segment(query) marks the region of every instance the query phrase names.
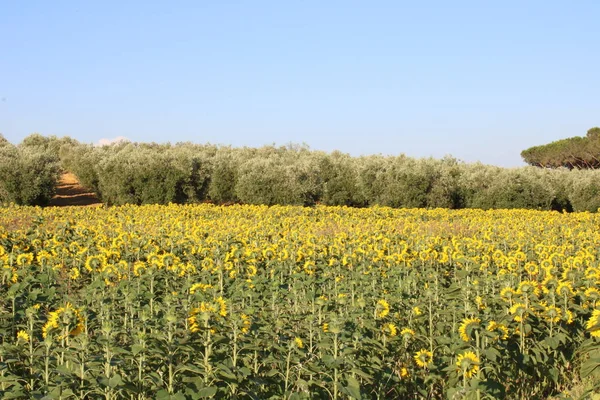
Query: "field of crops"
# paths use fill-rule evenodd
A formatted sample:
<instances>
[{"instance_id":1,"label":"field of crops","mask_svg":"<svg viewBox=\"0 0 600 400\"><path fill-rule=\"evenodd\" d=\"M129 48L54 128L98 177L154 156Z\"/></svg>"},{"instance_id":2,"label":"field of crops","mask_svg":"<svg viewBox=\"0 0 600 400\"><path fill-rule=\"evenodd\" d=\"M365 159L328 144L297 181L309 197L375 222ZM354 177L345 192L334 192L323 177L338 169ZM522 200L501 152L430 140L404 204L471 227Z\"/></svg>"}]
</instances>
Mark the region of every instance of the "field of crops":
<instances>
[{"instance_id":1,"label":"field of crops","mask_svg":"<svg viewBox=\"0 0 600 400\"><path fill-rule=\"evenodd\" d=\"M201 398L367 398L547 398L580 383L591 389L600 372L600 214L517 211L365 209L194 205L100 208L45 208L12 207L0 209L0 398L196 399Z\"/></svg>"}]
</instances>

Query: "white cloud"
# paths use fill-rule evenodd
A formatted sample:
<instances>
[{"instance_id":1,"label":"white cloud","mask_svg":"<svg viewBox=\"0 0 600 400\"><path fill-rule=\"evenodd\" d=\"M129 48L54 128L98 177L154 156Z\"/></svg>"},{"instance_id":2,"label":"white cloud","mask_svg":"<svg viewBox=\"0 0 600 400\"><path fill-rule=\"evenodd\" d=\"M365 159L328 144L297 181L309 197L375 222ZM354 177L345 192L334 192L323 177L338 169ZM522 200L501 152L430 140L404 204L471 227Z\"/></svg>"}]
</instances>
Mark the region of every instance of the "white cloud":
<instances>
[{"instance_id":1,"label":"white cloud","mask_svg":"<svg viewBox=\"0 0 600 400\"><path fill-rule=\"evenodd\" d=\"M104 138L100 139L96 145L99 146L104 146L118 143L123 142L127 142L131 141L127 138L123 136L117 136L119 137L111 138Z\"/></svg>"}]
</instances>

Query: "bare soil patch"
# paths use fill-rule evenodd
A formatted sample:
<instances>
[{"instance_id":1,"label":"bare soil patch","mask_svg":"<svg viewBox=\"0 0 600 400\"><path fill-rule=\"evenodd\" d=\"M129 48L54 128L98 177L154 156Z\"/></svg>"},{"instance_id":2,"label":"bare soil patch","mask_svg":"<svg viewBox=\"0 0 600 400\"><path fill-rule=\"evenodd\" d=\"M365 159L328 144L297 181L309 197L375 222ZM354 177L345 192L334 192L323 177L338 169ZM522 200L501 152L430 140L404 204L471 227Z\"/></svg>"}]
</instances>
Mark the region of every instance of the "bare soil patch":
<instances>
[{"instance_id":1,"label":"bare soil patch","mask_svg":"<svg viewBox=\"0 0 600 400\"><path fill-rule=\"evenodd\" d=\"M57 186L55 195L50 202L50 206L98 206L103 205L96 195L96 194L82 187L76 176L71 173L64 173L60 178Z\"/></svg>"}]
</instances>

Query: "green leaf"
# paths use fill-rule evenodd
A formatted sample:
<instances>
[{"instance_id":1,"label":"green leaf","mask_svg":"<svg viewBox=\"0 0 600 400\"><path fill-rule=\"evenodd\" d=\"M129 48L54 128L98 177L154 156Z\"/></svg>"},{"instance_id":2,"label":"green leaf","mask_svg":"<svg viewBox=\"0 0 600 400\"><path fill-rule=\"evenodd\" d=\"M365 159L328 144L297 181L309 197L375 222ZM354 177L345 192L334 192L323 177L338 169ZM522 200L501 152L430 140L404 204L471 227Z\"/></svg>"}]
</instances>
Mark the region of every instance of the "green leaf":
<instances>
[{"instance_id":1,"label":"green leaf","mask_svg":"<svg viewBox=\"0 0 600 400\"><path fill-rule=\"evenodd\" d=\"M501 358L501 356L500 352L496 349L492 347L490 347L485 349L484 354L487 359L493 362L494 362L499 358Z\"/></svg>"},{"instance_id":2,"label":"green leaf","mask_svg":"<svg viewBox=\"0 0 600 400\"><path fill-rule=\"evenodd\" d=\"M276 369L272 369L265 374L268 377L272 377L278 374L280 372Z\"/></svg>"},{"instance_id":3,"label":"green leaf","mask_svg":"<svg viewBox=\"0 0 600 400\"><path fill-rule=\"evenodd\" d=\"M69 376L73 375L73 372L65 365L60 365L55 368L55 371L63 375Z\"/></svg>"},{"instance_id":4,"label":"green leaf","mask_svg":"<svg viewBox=\"0 0 600 400\"><path fill-rule=\"evenodd\" d=\"M23 399L28 397L24 392L20 391L15 391L11 390L10 392L0 392L1 396L2 394L2 399Z\"/></svg>"},{"instance_id":5,"label":"green leaf","mask_svg":"<svg viewBox=\"0 0 600 400\"><path fill-rule=\"evenodd\" d=\"M215 396L217 392L218 388L216 387L207 387L200 389L197 393L199 396L199 398L209 398Z\"/></svg>"},{"instance_id":6,"label":"green leaf","mask_svg":"<svg viewBox=\"0 0 600 400\"><path fill-rule=\"evenodd\" d=\"M559 339L555 337L547 337L545 340L546 344L552 349L554 350L558 348L560 344Z\"/></svg>"},{"instance_id":7,"label":"green leaf","mask_svg":"<svg viewBox=\"0 0 600 400\"><path fill-rule=\"evenodd\" d=\"M600 374L600 357L593 357L588 360L581 365L580 374L582 378L586 378L590 376L598 377Z\"/></svg>"},{"instance_id":8,"label":"green leaf","mask_svg":"<svg viewBox=\"0 0 600 400\"><path fill-rule=\"evenodd\" d=\"M361 370L356 368L352 368L350 371L352 374L357 375L367 380L368 381L372 381L373 379L373 377L365 372Z\"/></svg>"},{"instance_id":9,"label":"green leaf","mask_svg":"<svg viewBox=\"0 0 600 400\"><path fill-rule=\"evenodd\" d=\"M108 382L108 386L112 388L115 388L123 384L123 381L120 375L119 374L115 374L110 378Z\"/></svg>"},{"instance_id":10,"label":"green leaf","mask_svg":"<svg viewBox=\"0 0 600 400\"><path fill-rule=\"evenodd\" d=\"M496 381L487 379L487 380L479 381L476 386L485 393L489 394L493 396L493 398L505 398L505 390L503 385Z\"/></svg>"},{"instance_id":11,"label":"green leaf","mask_svg":"<svg viewBox=\"0 0 600 400\"><path fill-rule=\"evenodd\" d=\"M454 399L459 397L457 395L460 390L461 390L460 388L452 387L453 388L449 388L447 392L447 399Z\"/></svg>"},{"instance_id":12,"label":"green leaf","mask_svg":"<svg viewBox=\"0 0 600 400\"><path fill-rule=\"evenodd\" d=\"M346 378L348 386L346 388L347 392L352 398L357 399L361 399L360 384L356 378L352 376L347 376Z\"/></svg>"},{"instance_id":13,"label":"green leaf","mask_svg":"<svg viewBox=\"0 0 600 400\"><path fill-rule=\"evenodd\" d=\"M135 355L139 354L140 352L144 350L144 346L139 344L134 344L131 349L132 354Z\"/></svg>"},{"instance_id":14,"label":"green leaf","mask_svg":"<svg viewBox=\"0 0 600 400\"><path fill-rule=\"evenodd\" d=\"M299 378L296 381L296 388L297 386L299 390L302 391L308 392L310 385L311 384L303 379Z\"/></svg>"}]
</instances>

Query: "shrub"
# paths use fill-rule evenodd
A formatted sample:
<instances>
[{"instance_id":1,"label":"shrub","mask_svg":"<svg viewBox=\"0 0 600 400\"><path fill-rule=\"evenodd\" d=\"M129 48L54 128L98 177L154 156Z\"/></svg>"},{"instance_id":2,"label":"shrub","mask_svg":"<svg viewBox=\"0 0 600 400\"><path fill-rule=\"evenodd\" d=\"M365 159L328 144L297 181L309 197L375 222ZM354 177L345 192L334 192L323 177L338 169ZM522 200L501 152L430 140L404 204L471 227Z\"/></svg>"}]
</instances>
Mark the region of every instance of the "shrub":
<instances>
[{"instance_id":1,"label":"shrub","mask_svg":"<svg viewBox=\"0 0 600 400\"><path fill-rule=\"evenodd\" d=\"M210 180L208 192L208 197L213 201L217 203L232 203L238 201L235 190L236 184L237 183L238 167L231 153L230 149L227 151L223 151L218 154L213 161L212 170L210 176Z\"/></svg>"},{"instance_id":2,"label":"shrub","mask_svg":"<svg viewBox=\"0 0 600 400\"><path fill-rule=\"evenodd\" d=\"M359 189L357 175L357 162L348 155L336 151L330 154L321 154L318 167L322 184L322 191L321 201L323 204L337 206L360 206L364 205L364 199Z\"/></svg>"},{"instance_id":3,"label":"shrub","mask_svg":"<svg viewBox=\"0 0 600 400\"><path fill-rule=\"evenodd\" d=\"M574 211L584 211L595 212L600 209L600 171L596 170L592 171L571 171L571 179L572 177L571 189L569 199Z\"/></svg>"},{"instance_id":4,"label":"shrub","mask_svg":"<svg viewBox=\"0 0 600 400\"><path fill-rule=\"evenodd\" d=\"M13 203L21 205L45 205L49 203L54 194L59 175L58 157L43 146L31 145L23 145L15 146L9 143L2 137L0 141L0 203Z\"/></svg>"},{"instance_id":5,"label":"shrub","mask_svg":"<svg viewBox=\"0 0 600 400\"><path fill-rule=\"evenodd\" d=\"M487 209L508 209L521 208L549 210L555 198L555 194L550 186L539 177L535 177L535 172L529 168L511 169L494 168L480 166L481 170L467 175L474 180L466 185L471 193L469 207Z\"/></svg>"},{"instance_id":6,"label":"shrub","mask_svg":"<svg viewBox=\"0 0 600 400\"><path fill-rule=\"evenodd\" d=\"M17 202L21 204L46 204L51 196L57 172L57 158L63 169L73 172L84 186L96 192L101 199L109 204L190 203L209 199L217 203L281 204L312 205L319 202L328 205L451 208L521 208L596 211L600 204L600 184L598 172L561 169L553 170L530 167L508 169L484 165L480 163L466 164L450 157L439 160L410 158L404 155L354 157L337 151L330 153L311 151L305 146L296 145L235 148L187 143L167 144L121 143L99 147L80 143L70 138L45 137L33 133L18 146L13 146L0 136L1 160L0 200Z\"/></svg>"},{"instance_id":7,"label":"shrub","mask_svg":"<svg viewBox=\"0 0 600 400\"><path fill-rule=\"evenodd\" d=\"M240 167L240 173L235 188L235 194L243 203L252 204L260 204L273 205L277 204L288 205L299 205L310 204L313 200L311 194L305 190L299 171L295 170L293 166L286 165L281 158L276 157L262 158L257 157L244 162Z\"/></svg>"},{"instance_id":8,"label":"shrub","mask_svg":"<svg viewBox=\"0 0 600 400\"><path fill-rule=\"evenodd\" d=\"M384 172L376 177L376 184L381 187L381 191L377 199L377 203L384 206L412 208L425 207L427 204L427 196L432 184L433 178L430 167L419 161L403 156L390 158L386 161L388 165Z\"/></svg>"},{"instance_id":9,"label":"shrub","mask_svg":"<svg viewBox=\"0 0 600 400\"><path fill-rule=\"evenodd\" d=\"M197 194L202 192L204 177L198 160L191 157L179 156L173 150L157 147L126 144L107 157L102 159L97 167L98 181L98 188L103 200L110 204L166 204L172 202L184 203L198 200Z\"/></svg>"}]
</instances>

